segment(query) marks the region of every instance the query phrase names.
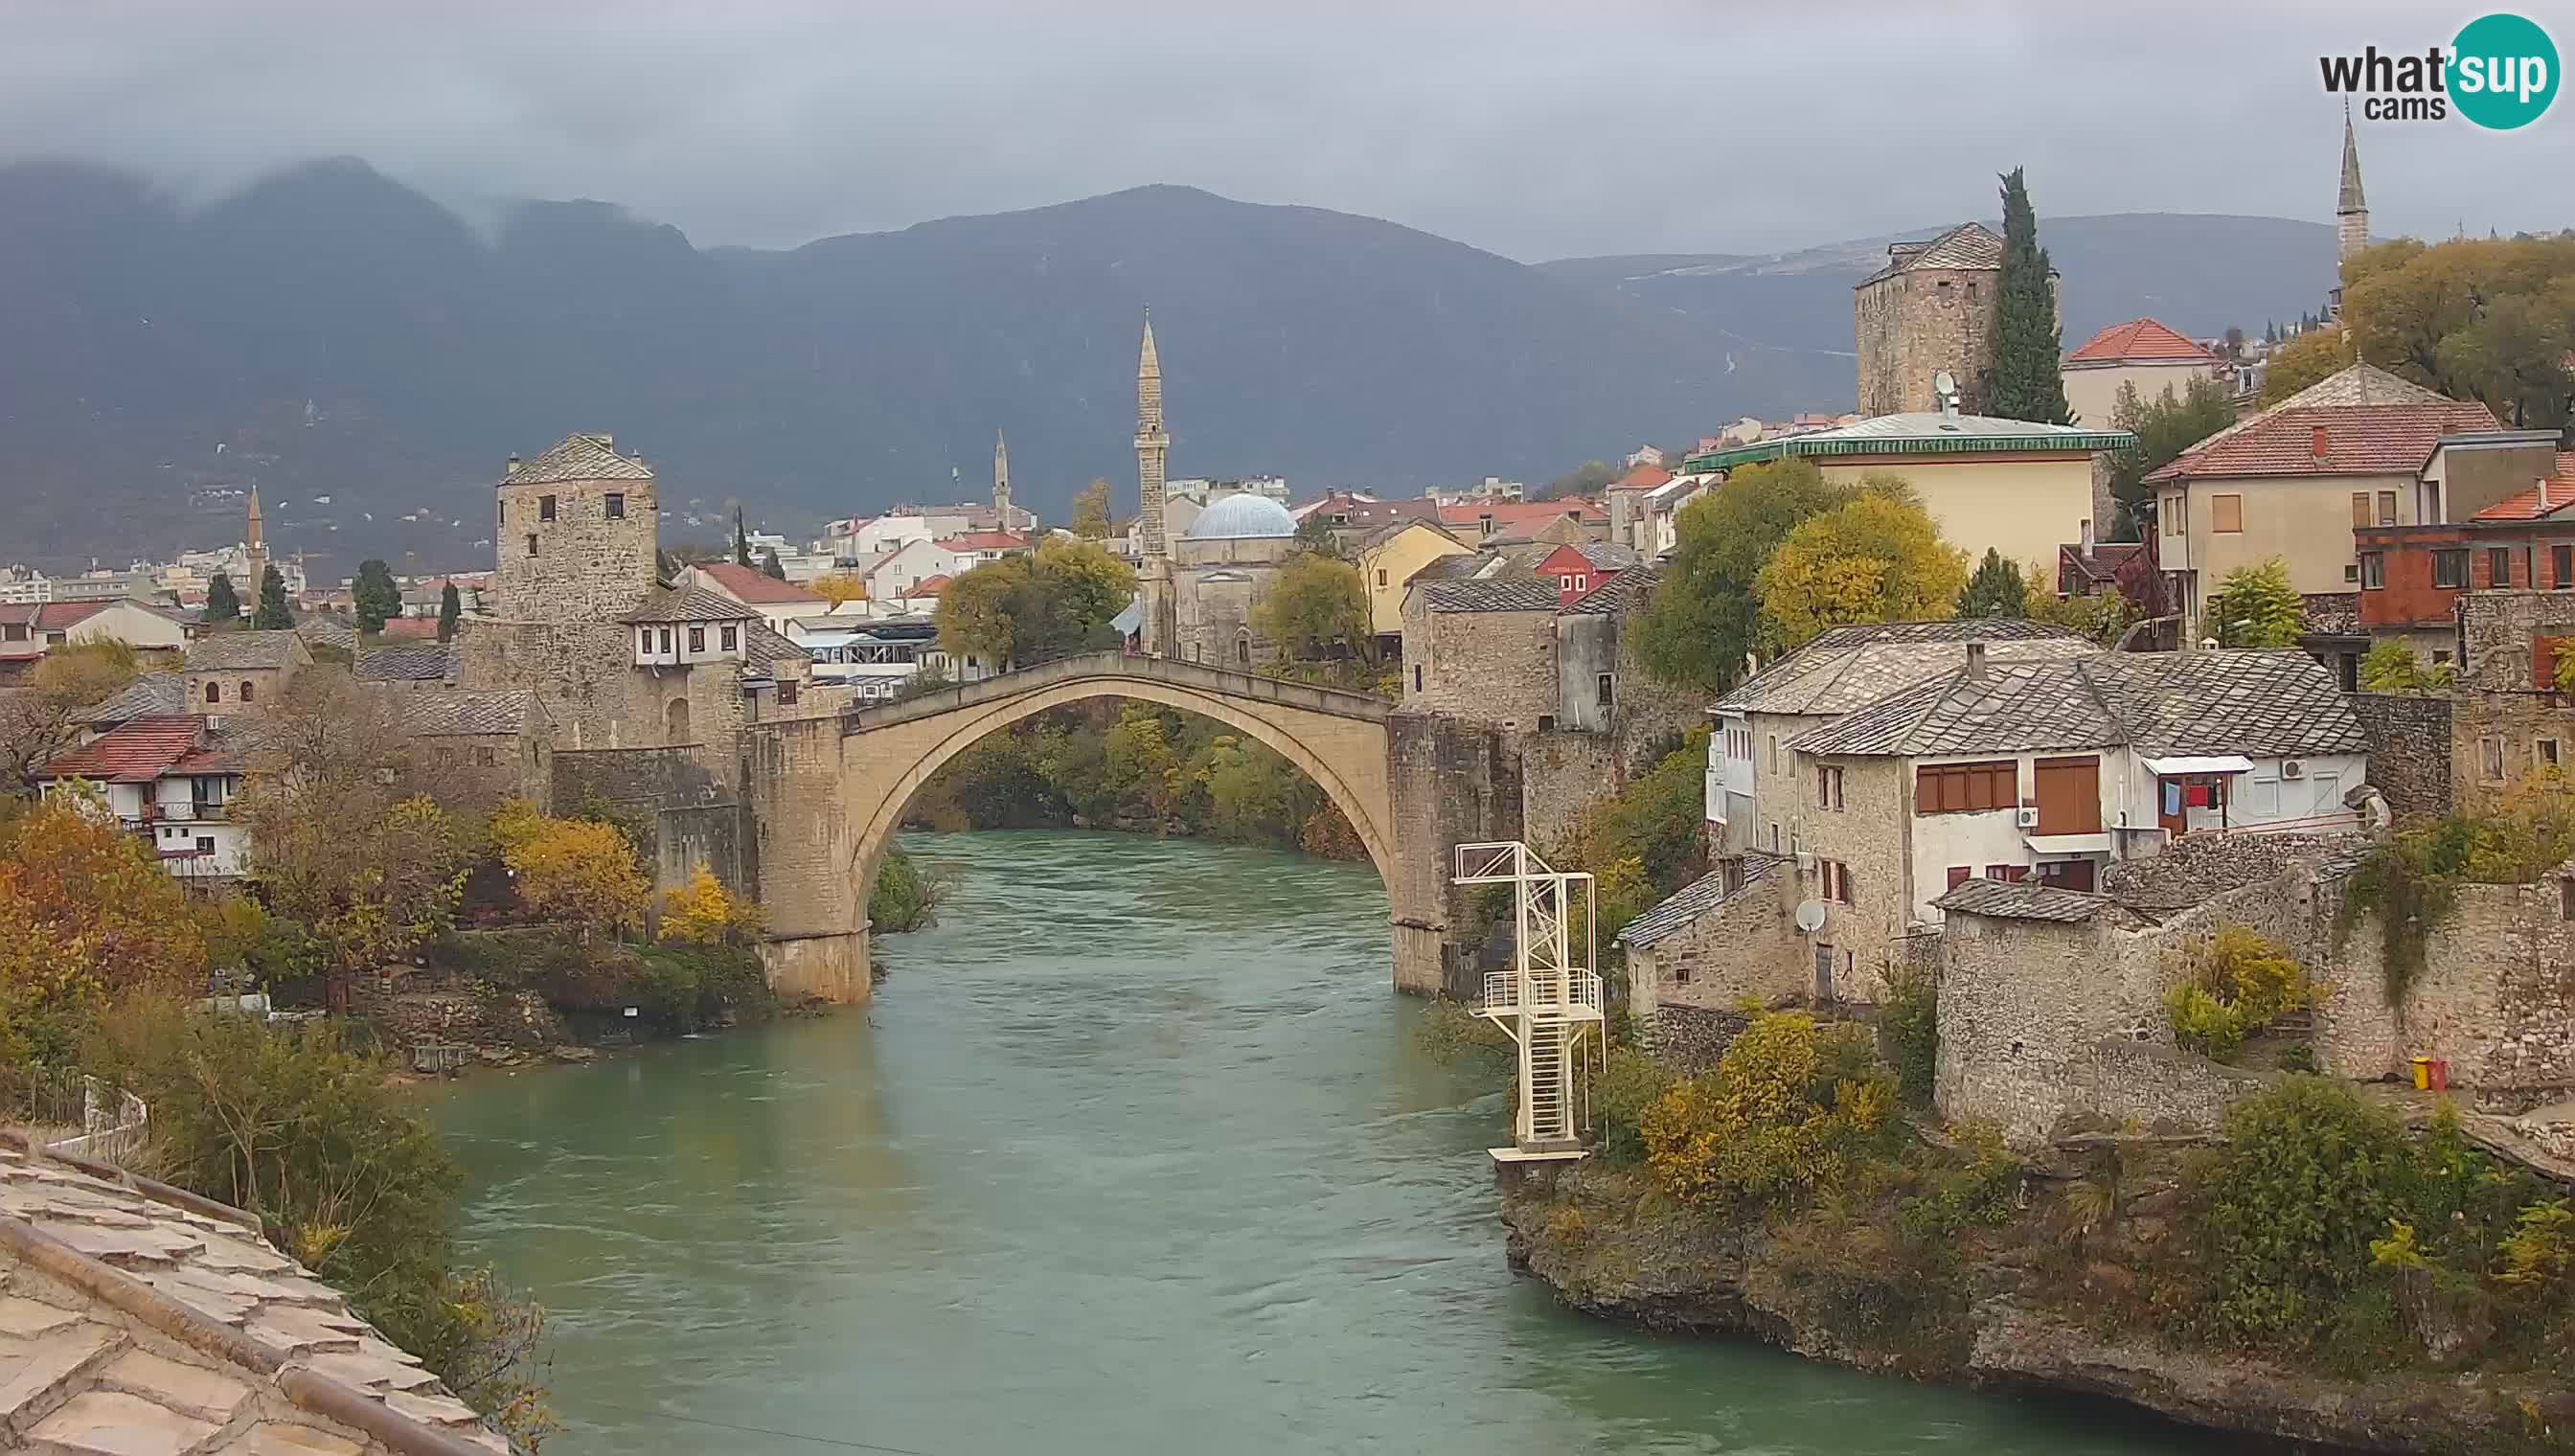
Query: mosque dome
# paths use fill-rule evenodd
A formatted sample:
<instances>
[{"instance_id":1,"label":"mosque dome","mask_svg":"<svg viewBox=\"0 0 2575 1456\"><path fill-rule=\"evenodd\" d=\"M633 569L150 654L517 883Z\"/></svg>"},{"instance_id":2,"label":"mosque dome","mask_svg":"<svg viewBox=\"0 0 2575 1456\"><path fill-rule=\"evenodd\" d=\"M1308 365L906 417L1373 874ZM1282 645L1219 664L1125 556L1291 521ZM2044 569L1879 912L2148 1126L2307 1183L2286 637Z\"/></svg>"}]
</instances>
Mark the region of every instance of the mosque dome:
<instances>
[{"instance_id":1,"label":"mosque dome","mask_svg":"<svg viewBox=\"0 0 2575 1456\"><path fill-rule=\"evenodd\" d=\"M1246 493L1221 498L1201 512L1183 535L1186 540L1263 539L1291 539L1296 533L1296 523L1285 507L1267 497Z\"/></svg>"}]
</instances>

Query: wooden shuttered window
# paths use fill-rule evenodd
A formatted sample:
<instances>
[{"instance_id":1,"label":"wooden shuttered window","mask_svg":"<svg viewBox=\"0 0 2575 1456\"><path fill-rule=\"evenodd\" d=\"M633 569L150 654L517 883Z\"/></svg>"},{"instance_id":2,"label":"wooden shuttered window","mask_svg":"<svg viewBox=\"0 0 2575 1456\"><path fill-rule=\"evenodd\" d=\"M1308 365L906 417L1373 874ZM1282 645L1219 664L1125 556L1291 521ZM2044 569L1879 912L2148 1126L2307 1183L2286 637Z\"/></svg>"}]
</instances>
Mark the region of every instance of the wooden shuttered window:
<instances>
[{"instance_id":1,"label":"wooden shuttered window","mask_svg":"<svg viewBox=\"0 0 2575 1456\"><path fill-rule=\"evenodd\" d=\"M2019 806L2016 760L1995 760L1982 762L1918 766L1917 771L1915 812L1927 813L1990 810Z\"/></svg>"},{"instance_id":2,"label":"wooden shuttered window","mask_svg":"<svg viewBox=\"0 0 2575 1456\"><path fill-rule=\"evenodd\" d=\"M2237 534L2242 532L2242 496L2238 494L2211 495L2211 532L2218 534Z\"/></svg>"},{"instance_id":3,"label":"wooden shuttered window","mask_svg":"<svg viewBox=\"0 0 2575 1456\"><path fill-rule=\"evenodd\" d=\"M2371 503L2371 495L2367 492L2355 492L2351 494L2352 512L2352 525L2356 528L2368 528L2376 525Z\"/></svg>"}]
</instances>

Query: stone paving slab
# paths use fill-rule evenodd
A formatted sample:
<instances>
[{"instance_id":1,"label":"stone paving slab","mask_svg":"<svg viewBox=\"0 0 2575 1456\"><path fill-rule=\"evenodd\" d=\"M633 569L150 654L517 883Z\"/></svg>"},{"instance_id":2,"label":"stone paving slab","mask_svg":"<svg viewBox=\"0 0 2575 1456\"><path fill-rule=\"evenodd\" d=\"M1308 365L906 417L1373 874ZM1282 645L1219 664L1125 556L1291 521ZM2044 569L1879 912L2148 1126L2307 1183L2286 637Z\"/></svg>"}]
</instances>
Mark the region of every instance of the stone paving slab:
<instances>
[{"instance_id":1,"label":"stone paving slab","mask_svg":"<svg viewBox=\"0 0 2575 1456\"><path fill-rule=\"evenodd\" d=\"M98 1386L145 1396L181 1412L220 1425L229 1421L249 1393L249 1385L216 1372L188 1365L139 1349L130 1349L101 1370Z\"/></svg>"},{"instance_id":2,"label":"stone paving slab","mask_svg":"<svg viewBox=\"0 0 2575 1456\"><path fill-rule=\"evenodd\" d=\"M218 1427L125 1392L93 1390L80 1393L29 1431L32 1449L85 1456L181 1456L217 1432Z\"/></svg>"},{"instance_id":3,"label":"stone paving slab","mask_svg":"<svg viewBox=\"0 0 2575 1456\"><path fill-rule=\"evenodd\" d=\"M38 1403L110 1351L118 1341L117 1332L108 1326L86 1320L26 1339L0 1342L0 1422L10 1421L38 1407Z\"/></svg>"}]
</instances>

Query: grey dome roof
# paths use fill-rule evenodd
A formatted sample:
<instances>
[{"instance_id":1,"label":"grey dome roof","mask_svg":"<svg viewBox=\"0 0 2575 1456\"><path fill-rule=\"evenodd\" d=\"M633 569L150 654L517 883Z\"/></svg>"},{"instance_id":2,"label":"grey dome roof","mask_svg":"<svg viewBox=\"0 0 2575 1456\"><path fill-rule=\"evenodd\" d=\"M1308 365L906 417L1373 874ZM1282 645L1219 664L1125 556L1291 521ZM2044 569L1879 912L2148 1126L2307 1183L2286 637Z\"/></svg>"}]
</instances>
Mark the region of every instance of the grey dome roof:
<instances>
[{"instance_id":1,"label":"grey dome roof","mask_svg":"<svg viewBox=\"0 0 2575 1456\"><path fill-rule=\"evenodd\" d=\"M1247 493L1224 497L1203 510L1184 534L1184 540L1292 538L1296 533L1296 523L1285 507L1266 497Z\"/></svg>"}]
</instances>

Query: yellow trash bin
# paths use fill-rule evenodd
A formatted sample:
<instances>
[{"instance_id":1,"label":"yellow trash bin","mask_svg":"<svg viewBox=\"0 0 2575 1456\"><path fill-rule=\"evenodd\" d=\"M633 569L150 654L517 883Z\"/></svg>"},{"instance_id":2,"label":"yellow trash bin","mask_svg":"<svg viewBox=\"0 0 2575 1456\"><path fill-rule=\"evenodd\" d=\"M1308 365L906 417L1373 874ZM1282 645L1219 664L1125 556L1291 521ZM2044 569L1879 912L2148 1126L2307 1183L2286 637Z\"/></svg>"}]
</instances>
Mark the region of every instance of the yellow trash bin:
<instances>
[{"instance_id":1,"label":"yellow trash bin","mask_svg":"<svg viewBox=\"0 0 2575 1456\"><path fill-rule=\"evenodd\" d=\"M2432 1058L2425 1056L2417 1056L2409 1059L2409 1064L2412 1070L2413 1085L2418 1089L2429 1090L2431 1083L2430 1069Z\"/></svg>"}]
</instances>

